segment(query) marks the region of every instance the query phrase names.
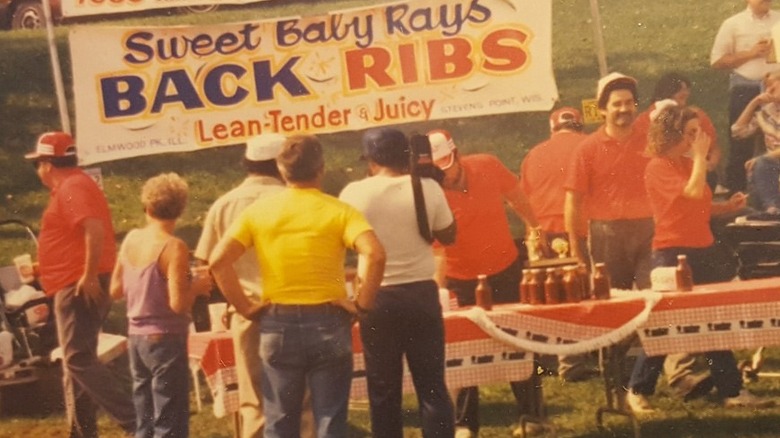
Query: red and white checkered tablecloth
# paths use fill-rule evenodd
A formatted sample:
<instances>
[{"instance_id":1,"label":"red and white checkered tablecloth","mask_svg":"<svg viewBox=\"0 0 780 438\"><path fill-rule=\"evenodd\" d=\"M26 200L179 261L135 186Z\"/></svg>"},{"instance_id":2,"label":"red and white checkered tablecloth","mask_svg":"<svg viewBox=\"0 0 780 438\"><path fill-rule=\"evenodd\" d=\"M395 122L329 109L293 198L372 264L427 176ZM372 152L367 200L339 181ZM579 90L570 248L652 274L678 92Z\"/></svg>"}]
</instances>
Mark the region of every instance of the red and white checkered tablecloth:
<instances>
[{"instance_id":1,"label":"red and white checkered tablecloth","mask_svg":"<svg viewBox=\"0 0 780 438\"><path fill-rule=\"evenodd\" d=\"M653 309L647 321L638 331L643 346L648 356L684 352L697 352L751 348L763 346L780 345L780 278L769 278L696 286L692 292L665 293Z\"/></svg>"},{"instance_id":2,"label":"red and white checkered tablecloth","mask_svg":"<svg viewBox=\"0 0 780 438\"><path fill-rule=\"evenodd\" d=\"M696 287L692 293L661 293L625 292L610 300L543 306L534 306L517 304L497 306L486 316L502 333L527 345L526 351L490 335L473 321L466 310L445 313L446 358L447 384L452 387L458 387L528 379L534 369L532 351L547 353L550 347L559 348L591 346L597 339L603 347L617 342L638 331L644 347L649 355L780 345L780 278L732 282ZM238 409L238 398L231 337L227 332L190 334L190 357L199 360L215 400L214 410L218 417ZM354 371L352 398L366 398L365 367L357 324L353 329ZM404 370L404 391L413 392L410 374ZM647 317L647 306L657 300Z\"/></svg>"},{"instance_id":3,"label":"red and white checkered tablecloth","mask_svg":"<svg viewBox=\"0 0 780 438\"><path fill-rule=\"evenodd\" d=\"M230 413L237 412L239 407L238 386L235 366L234 349L231 333L227 331L210 332L190 333L188 341L188 354L191 361L197 361L205 376L214 401L213 410L216 417L220 418Z\"/></svg>"},{"instance_id":4,"label":"red and white checkered tablecloth","mask_svg":"<svg viewBox=\"0 0 780 438\"><path fill-rule=\"evenodd\" d=\"M489 383L523 380L529 378L534 369L532 354L519 351L509 348L504 344L493 339L465 317L454 315L445 319L447 382L453 387L459 387ZM189 334L189 353L190 359L198 362L205 376L214 401L213 409L216 417L220 417L238 411L238 394L232 338L229 332L204 332ZM355 399L365 399L367 395L364 360L359 332L359 328L356 324L353 328L354 370L351 397ZM403 387L405 392L414 392L410 373L406 368L403 378Z\"/></svg>"}]
</instances>

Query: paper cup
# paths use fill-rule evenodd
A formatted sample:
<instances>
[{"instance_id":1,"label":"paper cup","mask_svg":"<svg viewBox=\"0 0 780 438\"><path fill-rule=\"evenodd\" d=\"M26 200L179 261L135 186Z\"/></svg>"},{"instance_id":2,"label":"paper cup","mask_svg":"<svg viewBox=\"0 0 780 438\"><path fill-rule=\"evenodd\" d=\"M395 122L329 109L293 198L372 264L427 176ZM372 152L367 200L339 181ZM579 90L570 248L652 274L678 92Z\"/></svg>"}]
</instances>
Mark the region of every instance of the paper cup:
<instances>
[{"instance_id":1,"label":"paper cup","mask_svg":"<svg viewBox=\"0 0 780 438\"><path fill-rule=\"evenodd\" d=\"M450 291L445 288L439 288L438 292L439 294L439 299L443 312L447 312L451 310L450 301Z\"/></svg>"},{"instance_id":2,"label":"paper cup","mask_svg":"<svg viewBox=\"0 0 780 438\"><path fill-rule=\"evenodd\" d=\"M19 256L18 256L13 259L15 265L21 282L26 284L33 282L35 278L33 265L32 258L30 254L24 254Z\"/></svg>"},{"instance_id":3,"label":"paper cup","mask_svg":"<svg viewBox=\"0 0 780 438\"><path fill-rule=\"evenodd\" d=\"M224 323L223 315L225 315L227 304L225 303L213 303L208 305L211 327L211 331L226 331L227 329Z\"/></svg>"}]
</instances>

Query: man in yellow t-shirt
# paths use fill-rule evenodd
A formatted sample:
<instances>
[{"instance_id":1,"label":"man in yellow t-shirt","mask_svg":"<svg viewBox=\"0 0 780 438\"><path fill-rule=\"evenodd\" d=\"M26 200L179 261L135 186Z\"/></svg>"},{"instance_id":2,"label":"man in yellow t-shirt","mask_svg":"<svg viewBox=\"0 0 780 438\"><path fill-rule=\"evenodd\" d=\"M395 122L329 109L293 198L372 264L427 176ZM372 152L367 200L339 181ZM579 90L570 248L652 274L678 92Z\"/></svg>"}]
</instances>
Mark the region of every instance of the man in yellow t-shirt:
<instances>
[{"instance_id":1,"label":"man in yellow t-shirt","mask_svg":"<svg viewBox=\"0 0 780 438\"><path fill-rule=\"evenodd\" d=\"M351 328L352 314L359 314L373 307L376 293L383 276L385 259L384 249L363 215L353 208L319 190L324 170L322 148L318 140L311 136L293 136L286 141L277 159L278 167L288 186L285 190L258 200L247 208L220 241L209 260L217 284L239 313L248 318L259 318L261 334L260 354L263 364L264 407L266 418L266 437L299 436L301 406L306 386L311 391L316 427L320 436L342 437L347 435L347 412L352 373L352 351ZM232 264L250 247L254 248L263 276L263 303L253 302L244 294ZM345 285L344 258L347 247L353 249L366 260L367 268L357 290L357 298L351 302L347 297Z\"/></svg>"}]
</instances>

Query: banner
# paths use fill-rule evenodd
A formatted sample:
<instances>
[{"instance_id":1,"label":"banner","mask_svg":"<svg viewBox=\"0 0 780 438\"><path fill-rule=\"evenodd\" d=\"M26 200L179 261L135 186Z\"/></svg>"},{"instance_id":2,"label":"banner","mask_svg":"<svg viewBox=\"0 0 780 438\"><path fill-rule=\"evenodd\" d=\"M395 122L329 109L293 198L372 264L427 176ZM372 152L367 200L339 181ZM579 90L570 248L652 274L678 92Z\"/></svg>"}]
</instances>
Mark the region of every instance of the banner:
<instances>
[{"instance_id":1,"label":"banner","mask_svg":"<svg viewBox=\"0 0 780 438\"><path fill-rule=\"evenodd\" d=\"M180 7L185 6L201 6L223 4L239 5L243 4L258 3L266 0L61 0L61 4L62 16L67 17L136 12L152 9Z\"/></svg>"},{"instance_id":2,"label":"banner","mask_svg":"<svg viewBox=\"0 0 780 438\"><path fill-rule=\"evenodd\" d=\"M191 27L145 28L116 28L76 27L70 31L78 139L82 164L160 153L187 151L240 143L249 137L265 132L294 133L322 133L363 129L374 126L512 112L549 110L557 98L551 58L551 1L532 0L427 0L330 13L324 16Z\"/></svg>"}]
</instances>

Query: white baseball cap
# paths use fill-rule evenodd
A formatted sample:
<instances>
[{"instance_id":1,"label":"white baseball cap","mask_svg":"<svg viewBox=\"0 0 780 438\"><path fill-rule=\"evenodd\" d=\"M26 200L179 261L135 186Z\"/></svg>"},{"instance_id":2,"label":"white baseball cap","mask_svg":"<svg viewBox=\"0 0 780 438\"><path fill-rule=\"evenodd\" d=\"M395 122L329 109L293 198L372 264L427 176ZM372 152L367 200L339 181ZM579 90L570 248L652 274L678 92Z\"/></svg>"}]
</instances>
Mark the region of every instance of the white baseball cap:
<instances>
[{"instance_id":1,"label":"white baseball cap","mask_svg":"<svg viewBox=\"0 0 780 438\"><path fill-rule=\"evenodd\" d=\"M286 139L284 135L276 133L267 133L258 135L249 139L246 144L245 158L250 161L263 161L275 159L281 151Z\"/></svg>"},{"instance_id":2,"label":"white baseball cap","mask_svg":"<svg viewBox=\"0 0 780 438\"><path fill-rule=\"evenodd\" d=\"M603 108L605 106L602 101L605 99L604 93L607 91L612 92L613 84L616 85L622 83L630 87L633 92L634 96L636 96L636 87L637 83L636 79L618 72L613 72L599 79L597 86L597 100L599 108Z\"/></svg>"},{"instance_id":3,"label":"white baseball cap","mask_svg":"<svg viewBox=\"0 0 780 438\"><path fill-rule=\"evenodd\" d=\"M449 132L441 129L436 129L427 133L428 138L431 145L431 157L434 164L442 170L445 170L452 166L455 160L454 153L457 148ZM444 162L441 161L449 157L449 161Z\"/></svg>"}]
</instances>

